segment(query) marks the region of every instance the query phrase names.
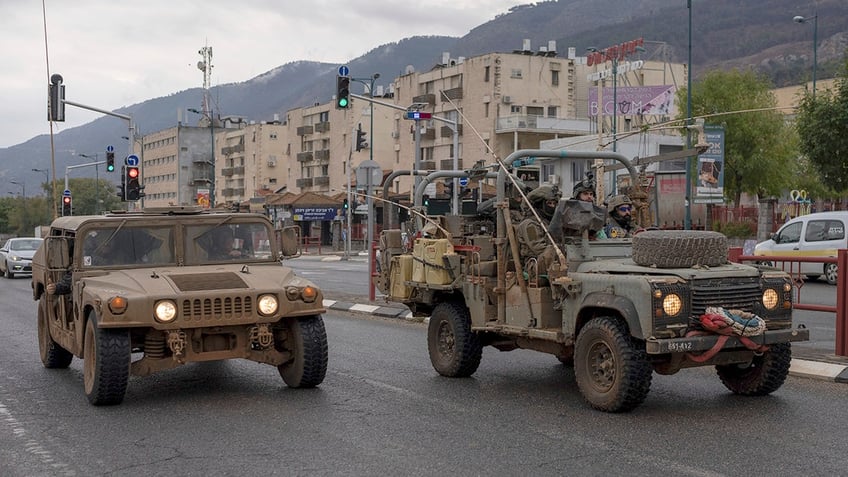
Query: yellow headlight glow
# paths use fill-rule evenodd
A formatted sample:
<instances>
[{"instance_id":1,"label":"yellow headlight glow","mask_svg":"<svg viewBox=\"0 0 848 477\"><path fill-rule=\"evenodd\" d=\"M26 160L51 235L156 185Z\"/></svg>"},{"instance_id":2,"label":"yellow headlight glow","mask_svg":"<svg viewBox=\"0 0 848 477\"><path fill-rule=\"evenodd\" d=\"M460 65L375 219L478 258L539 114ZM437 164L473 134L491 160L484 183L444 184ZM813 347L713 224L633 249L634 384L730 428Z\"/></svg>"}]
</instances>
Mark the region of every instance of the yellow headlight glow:
<instances>
[{"instance_id":1,"label":"yellow headlight glow","mask_svg":"<svg viewBox=\"0 0 848 477\"><path fill-rule=\"evenodd\" d=\"M278 306L278 301L275 295L266 294L268 295L261 295L258 301L259 312L263 315L267 316L272 315L277 312Z\"/></svg>"},{"instance_id":2,"label":"yellow headlight glow","mask_svg":"<svg viewBox=\"0 0 848 477\"><path fill-rule=\"evenodd\" d=\"M778 294L776 290L769 288L763 292L762 301L765 308L769 310L772 310L776 308L778 304Z\"/></svg>"},{"instance_id":3,"label":"yellow headlight glow","mask_svg":"<svg viewBox=\"0 0 848 477\"><path fill-rule=\"evenodd\" d=\"M154 310L154 314L156 319L161 322L171 322L176 318L177 314L177 310L176 305L173 301L169 300L163 300L156 303Z\"/></svg>"},{"instance_id":4,"label":"yellow headlight glow","mask_svg":"<svg viewBox=\"0 0 848 477\"><path fill-rule=\"evenodd\" d=\"M663 310L667 316L674 316L680 313L682 309L682 301L679 295L673 293L664 297L663 302Z\"/></svg>"}]
</instances>

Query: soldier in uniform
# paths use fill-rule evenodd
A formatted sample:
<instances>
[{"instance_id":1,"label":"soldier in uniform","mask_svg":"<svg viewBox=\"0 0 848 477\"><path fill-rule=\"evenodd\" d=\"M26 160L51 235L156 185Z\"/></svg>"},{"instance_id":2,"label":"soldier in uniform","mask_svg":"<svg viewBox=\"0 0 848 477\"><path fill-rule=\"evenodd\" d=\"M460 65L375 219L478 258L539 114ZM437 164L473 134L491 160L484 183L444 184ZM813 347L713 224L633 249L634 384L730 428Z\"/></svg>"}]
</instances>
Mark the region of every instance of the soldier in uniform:
<instances>
[{"instance_id":1,"label":"soldier in uniform","mask_svg":"<svg viewBox=\"0 0 848 477\"><path fill-rule=\"evenodd\" d=\"M611 198L607 205L608 209L609 219L604 231L607 238L628 238L632 237L636 227L633 223L632 218L633 204L627 195L616 195Z\"/></svg>"}]
</instances>

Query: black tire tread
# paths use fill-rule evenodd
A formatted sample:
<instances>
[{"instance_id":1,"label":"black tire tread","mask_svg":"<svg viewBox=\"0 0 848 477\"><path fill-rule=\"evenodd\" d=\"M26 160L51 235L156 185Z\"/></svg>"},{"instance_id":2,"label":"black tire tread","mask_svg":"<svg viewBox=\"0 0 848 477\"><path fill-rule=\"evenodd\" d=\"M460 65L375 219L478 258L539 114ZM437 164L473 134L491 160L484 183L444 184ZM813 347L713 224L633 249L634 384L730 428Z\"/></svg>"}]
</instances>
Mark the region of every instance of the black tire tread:
<instances>
[{"instance_id":1,"label":"black tire tread","mask_svg":"<svg viewBox=\"0 0 848 477\"><path fill-rule=\"evenodd\" d=\"M472 331L469 313L463 302L450 301L438 304L433 310L428 327L428 349L432 365L440 375L448 377L468 377L474 374L479 367L482 357L482 344L477 334ZM447 321L454 335L454 356L447 359L439 354L438 339L438 334L441 323Z\"/></svg>"},{"instance_id":2,"label":"black tire tread","mask_svg":"<svg viewBox=\"0 0 848 477\"><path fill-rule=\"evenodd\" d=\"M687 268L695 266L717 266L727 263L728 247L727 237L718 232L706 231L676 230L645 231L633 237L632 258L637 265L644 266L653 266L659 268Z\"/></svg>"},{"instance_id":3,"label":"black tire tread","mask_svg":"<svg viewBox=\"0 0 848 477\"><path fill-rule=\"evenodd\" d=\"M291 322L290 338L294 340L294 349L290 349L294 355L293 360L278 367L279 372L285 383L292 388L313 388L321 384L325 378L328 365L328 345L326 331L321 315L300 317Z\"/></svg>"},{"instance_id":4,"label":"black tire tread","mask_svg":"<svg viewBox=\"0 0 848 477\"><path fill-rule=\"evenodd\" d=\"M779 343L770 346L770 350L759 356L755 356L751 365L745 368L741 368L737 365L719 365L715 367L719 378L726 388L735 394L747 396L764 396L770 394L780 388L788 376L791 363L791 343Z\"/></svg>"},{"instance_id":5,"label":"black tire tread","mask_svg":"<svg viewBox=\"0 0 848 477\"><path fill-rule=\"evenodd\" d=\"M88 326L94 326L94 343L85 343L85 346L95 346L96 358L94 384L91 391L87 396L90 403L94 405L114 405L119 404L123 401L128 384L131 358L130 333L124 329L116 329L98 328L95 320L90 317Z\"/></svg>"},{"instance_id":6,"label":"black tire tread","mask_svg":"<svg viewBox=\"0 0 848 477\"><path fill-rule=\"evenodd\" d=\"M644 345L630 336L625 325L621 320L610 317L599 317L591 320L581 330L577 338L575 352L575 373L579 390L593 408L607 412L628 412L639 406L646 398L650 390L653 370L648 360ZM594 330L606 335L607 344L616 347L621 358L620 373L617 373L618 383L610 395L596 398L589 382L590 378L587 363L587 333Z\"/></svg>"}]
</instances>

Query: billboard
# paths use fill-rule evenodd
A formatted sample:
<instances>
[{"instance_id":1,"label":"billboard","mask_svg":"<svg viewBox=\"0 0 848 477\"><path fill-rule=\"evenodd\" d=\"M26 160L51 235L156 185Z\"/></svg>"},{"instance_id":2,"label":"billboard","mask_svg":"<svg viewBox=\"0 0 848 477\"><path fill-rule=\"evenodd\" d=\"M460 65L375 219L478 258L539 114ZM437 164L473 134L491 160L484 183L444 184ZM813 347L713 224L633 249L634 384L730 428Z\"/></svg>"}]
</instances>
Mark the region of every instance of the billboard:
<instances>
[{"instance_id":1,"label":"billboard","mask_svg":"<svg viewBox=\"0 0 848 477\"><path fill-rule=\"evenodd\" d=\"M704 131L709 148L702 154L698 156L698 163L697 167L695 203L724 203L724 154L725 138L723 126L706 125Z\"/></svg>"},{"instance_id":2,"label":"billboard","mask_svg":"<svg viewBox=\"0 0 848 477\"><path fill-rule=\"evenodd\" d=\"M596 117L600 111L603 116L612 116L617 110L617 115L652 115L675 116L677 112L675 101L675 87L671 85L661 85L659 86L635 86L603 87L602 95L603 107L599 106L598 95L598 88L589 88L588 113L589 117ZM613 107L616 102L618 107Z\"/></svg>"}]
</instances>

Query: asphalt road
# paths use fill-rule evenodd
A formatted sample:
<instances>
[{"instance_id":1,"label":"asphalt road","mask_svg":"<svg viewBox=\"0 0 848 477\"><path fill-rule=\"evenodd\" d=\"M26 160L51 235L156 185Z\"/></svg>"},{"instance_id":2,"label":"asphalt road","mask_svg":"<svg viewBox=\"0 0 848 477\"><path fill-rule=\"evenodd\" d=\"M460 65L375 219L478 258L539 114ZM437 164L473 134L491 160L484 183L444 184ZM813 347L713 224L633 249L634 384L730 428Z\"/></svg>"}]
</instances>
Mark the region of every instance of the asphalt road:
<instances>
[{"instance_id":1,"label":"asphalt road","mask_svg":"<svg viewBox=\"0 0 848 477\"><path fill-rule=\"evenodd\" d=\"M503 353L487 347L479 371L469 380L438 377L428 362L424 324L335 313L324 315L330 346L330 363L326 380L317 390L288 390L273 367L240 360L190 365L145 378L131 378L124 404L112 407L90 407L82 394L82 363L75 359L69 370L46 370L39 362L35 329L35 303L30 299L28 279L16 279L0 285L0 369L0 476L115 475L127 476L198 475L640 475L845 475L848 412L843 384L792 377L772 397L744 398L730 394L720 383L712 369L690 369L673 376L655 375L650 395L642 406L628 414L606 414L589 409L576 388L573 372L548 355L522 350Z\"/></svg>"}]
</instances>

